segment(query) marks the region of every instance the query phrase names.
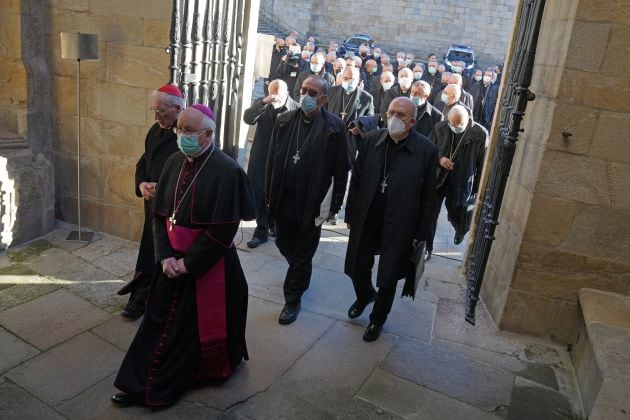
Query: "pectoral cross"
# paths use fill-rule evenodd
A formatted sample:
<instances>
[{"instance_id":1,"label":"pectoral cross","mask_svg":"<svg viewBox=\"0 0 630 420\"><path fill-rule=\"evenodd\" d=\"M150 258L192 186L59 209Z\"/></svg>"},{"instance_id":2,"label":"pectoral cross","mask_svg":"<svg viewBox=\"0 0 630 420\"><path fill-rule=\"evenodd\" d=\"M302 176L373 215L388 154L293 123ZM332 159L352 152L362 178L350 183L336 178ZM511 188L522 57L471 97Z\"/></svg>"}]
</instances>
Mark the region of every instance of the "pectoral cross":
<instances>
[{"instance_id":1,"label":"pectoral cross","mask_svg":"<svg viewBox=\"0 0 630 420\"><path fill-rule=\"evenodd\" d=\"M168 220L170 224L169 226L169 230L171 231L173 230L173 226L176 224L175 213L173 213L169 218Z\"/></svg>"},{"instance_id":2,"label":"pectoral cross","mask_svg":"<svg viewBox=\"0 0 630 420\"><path fill-rule=\"evenodd\" d=\"M341 118L344 119L345 119L345 118L347 115L347 113L345 112L341 112L340 115Z\"/></svg>"},{"instance_id":3,"label":"pectoral cross","mask_svg":"<svg viewBox=\"0 0 630 420\"><path fill-rule=\"evenodd\" d=\"M383 180L380 184L382 188L381 189L382 193L385 193L385 190L387 186L388 186L387 181L388 180L384 179Z\"/></svg>"},{"instance_id":4,"label":"pectoral cross","mask_svg":"<svg viewBox=\"0 0 630 420\"><path fill-rule=\"evenodd\" d=\"M293 157L292 155L293 163L296 164L297 164L297 163L300 159L301 158L299 154L299 151L296 151L296 153Z\"/></svg>"}]
</instances>

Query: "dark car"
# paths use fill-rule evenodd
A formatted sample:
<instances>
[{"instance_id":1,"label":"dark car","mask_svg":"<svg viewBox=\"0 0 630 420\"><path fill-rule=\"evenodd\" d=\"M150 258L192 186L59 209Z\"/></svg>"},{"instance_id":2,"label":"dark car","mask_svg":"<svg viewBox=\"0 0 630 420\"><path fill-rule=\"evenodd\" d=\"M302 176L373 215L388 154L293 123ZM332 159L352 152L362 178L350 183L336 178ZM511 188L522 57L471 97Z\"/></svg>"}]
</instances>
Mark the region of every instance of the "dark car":
<instances>
[{"instance_id":1,"label":"dark car","mask_svg":"<svg viewBox=\"0 0 630 420\"><path fill-rule=\"evenodd\" d=\"M473 49L469 46L458 44L452 44L448 49L444 57L445 64L448 70L450 70L452 61L463 61L466 65L464 70L472 70L475 66L477 62L474 53Z\"/></svg>"},{"instance_id":2,"label":"dark car","mask_svg":"<svg viewBox=\"0 0 630 420\"><path fill-rule=\"evenodd\" d=\"M375 44L373 40L370 35L360 34L355 34L354 36L346 40L341 44L345 52L351 51L358 54L359 47L363 44L367 44L370 48L374 48Z\"/></svg>"}]
</instances>

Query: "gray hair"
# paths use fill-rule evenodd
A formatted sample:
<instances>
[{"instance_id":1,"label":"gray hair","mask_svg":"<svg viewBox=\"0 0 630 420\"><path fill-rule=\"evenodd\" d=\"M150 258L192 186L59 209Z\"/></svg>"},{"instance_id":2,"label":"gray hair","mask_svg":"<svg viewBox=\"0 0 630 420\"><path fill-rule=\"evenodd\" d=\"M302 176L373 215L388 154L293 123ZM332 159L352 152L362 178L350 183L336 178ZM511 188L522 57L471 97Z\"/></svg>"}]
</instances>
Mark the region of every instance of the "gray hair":
<instances>
[{"instance_id":1,"label":"gray hair","mask_svg":"<svg viewBox=\"0 0 630 420\"><path fill-rule=\"evenodd\" d=\"M463 105L457 104L452 107L448 113L447 117L451 115L458 115L464 119L468 120L469 119L469 115L468 111Z\"/></svg>"},{"instance_id":2,"label":"gray hair","mask_svg":"<svg viewBox=\"0 0 630 420\"><path fill-rule=\"evenodd\" d=\"M421 89L422 93L423 96L426 97L430 95L431 91L431 87L426 81L421 80L414 82L411 87L417 87Z\"/></svg>"},{"instance_id":3,"label":"gray hair","mask_svg":"<svg viewBox=\"0 0 630 420\"><path fill-rule=\"evenodd\" d=\"M184 98L155 90L150 94L150 100L157 99L162 102L170 106L178 106L181 112L185 107L185 102Z\"/></svg>"}]
</instances>

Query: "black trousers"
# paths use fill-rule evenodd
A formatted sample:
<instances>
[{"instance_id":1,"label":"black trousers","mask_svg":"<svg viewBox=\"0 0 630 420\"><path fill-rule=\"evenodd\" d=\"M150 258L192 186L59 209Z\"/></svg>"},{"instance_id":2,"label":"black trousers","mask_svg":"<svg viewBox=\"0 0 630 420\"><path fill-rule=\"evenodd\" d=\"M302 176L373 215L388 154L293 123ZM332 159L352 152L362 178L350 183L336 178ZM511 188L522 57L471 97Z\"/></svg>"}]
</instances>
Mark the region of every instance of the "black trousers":
<instances>
[{"instance_id":1,"label":"black trousers","mask_svg":"<svg viewBox=\"0 0 630 420\"><path fill-rule=\"evenodd\" d=\"M269 211L268 206L263 202L258 210L256 221L257 225L255 230L253 236L263 241L268 240L270 227L271 228L275 227L275 223L269 219Z\"/></svg>"},{"instance_id":2,"label":"black trousers","mask_svg":"<svg viewBox=\"0 0 630 420\"><path fill-rule=\"evenodd\" d=\"M466 205L462 206L453 206L448 198L450 190L447 184L436 190L434 212L429 231L429 235L426 246L427 251L433 252L433 244L439 218L443 203L446 201L446 207L449 221L457 233L462 234L466 234L470 227L470 221L468 215L468 210Z\"/></svg>"},{"instance_id":3,"label":"black trousers","mask_svg":"<svg viewBox=\"0 0 630 420\"><path fill-rule=\"evenodd\" d=\"M321 233L321 226L315 226L314 221L305 224L296 210L296 205L294 199L286 199L282 201L276 223L276 245L289 264L283 287L286 304L293 305L300 303L302 295L309 288L312 271L312 260L318 247Z\"/></svg>"},{"instance_id":4,"label":"black trousers","mask_svg":"<svg viewBox=\"0 0 630 420\"><path fill-rule=\"evenodd\" d=\"M378 226L367 224L363 230L360 242L359 243L358 256L355 273L352 279L356 295L358 300L364 303L368 301L376 294L376 300L370 318L370 322L381 326L384 324L391 310L395 296L396 290L396 282L390 287L382 287L376 292L372 282L372 273L376 255L380 254L380 248L382 240L382 226Z\"/></svg>"}]
</instances>

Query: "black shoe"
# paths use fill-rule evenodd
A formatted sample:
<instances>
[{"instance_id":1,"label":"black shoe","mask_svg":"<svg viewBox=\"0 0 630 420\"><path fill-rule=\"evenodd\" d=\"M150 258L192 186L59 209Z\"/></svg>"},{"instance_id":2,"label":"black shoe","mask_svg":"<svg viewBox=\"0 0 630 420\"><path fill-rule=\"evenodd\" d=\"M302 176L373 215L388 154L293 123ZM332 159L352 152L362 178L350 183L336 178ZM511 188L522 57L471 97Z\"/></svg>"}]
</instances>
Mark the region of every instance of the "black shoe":
<instances>
[{"instance_id":1,"label":"black shoe","mask_svg":"<svg viewBox=\"0 0 630 420\"><path fill-rule=\"evenodd\" d=\"M301 304L296 304L292 305L286 304L280 314L278 322L283 325L287 325L292 323L296 320L299 313L301 309Z\"/></svg>"},{"instance_id":2,"label":"black shoe","mask_svg":"<svg viewBox=\"0 0 630 420\"><path fill-rule=\"evenodd\" d=\"M330 220L330 224L334 226L336 226L338 222L338 218L337 215L334 215L332 219Z\"/></svg>"},{"instance_id":3,"label":"black shoe","mask_svg":"<svg viewBox=\"0 0 630 420\"><path fill-rule=\"evenodd\" d=\"M121 314L123 317L135 320L144 314L146 306L146 298L144 293L137 293L133 292L127 304L123 310Z\"/></svg>"},{"instance_id":4,"label":"black shoe","mask_svg":"<svg viewBox=\"0 0 630 420\"><path fill-rule=\"evenodd\" d=\"M363 302L359 300L357 300L353 303L349 309L347 314L350 319L353 319L359 317L364 311L367 306L371 303L375 301L375 299L376 293L374 293L371 298L367 302Z\"/></svg>"},{"instance_id":5,"label":"black shoe","mask_svg":"<svg viewBox=\"0 0 630 420\"><path fill-rule=\"evenodd\" d=\"M372 323L370 323L366 329L366 330L363 336L363 340L367 342L372 342L378 339L380 335L382 328L383 327Z\"/></svg>"},{"instance_id":6,"label":"black shoe","mask_svg":"<svg viewBox=\"0 0 630 420\"><path fill-rule=\"evenodd\" d=\"M112 403L125 407L135 405L135 401L128 395L124 393L120 393L113 395L111 398Z\"/></svg>"},{"instance_id":7,"label":"black shoe","mask_svg":"<svg viewBox=\"0 0 630 420\"><path fill-rule=\"evenodd\" d=\"M256 248L262 244L263 244L268 241L267 240L263 240L257 237L253 237L247 244L248 247L252 249Z\"/></svg>"},{"instance_id":8,"label":"black shoe","mask_svg":"<svg viewBox=\"0 0 630 420\"><path fill-rule=\"evenodd\" d=\"M277 235L277 233L275 225L269 227L269 235L272 237L276 237Z\"/></svg>"},{"instance_id":9,"label":"black shoe","mask_svg":"<svg viewBox=\"0 0 630 420\"><path fill-rule=\"evenodd\" d=\"M427 261L431 259L432 257L432 251L428 250L426 250L425 253L425 261Z\"/></svg>"},{"instance_id":10,"label":"black shoe","mask_svg":"<svg viewBox=\"0 0 630 420\"><path fill-rule=\"evenodd\" d=\"M454 243L457 245L461 244L463 241L465 237L465 234L456 233L454 239Z\"/></svg>"}]
</instances>

